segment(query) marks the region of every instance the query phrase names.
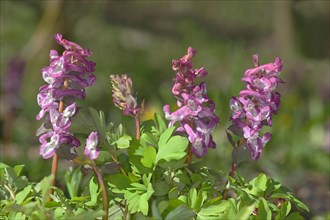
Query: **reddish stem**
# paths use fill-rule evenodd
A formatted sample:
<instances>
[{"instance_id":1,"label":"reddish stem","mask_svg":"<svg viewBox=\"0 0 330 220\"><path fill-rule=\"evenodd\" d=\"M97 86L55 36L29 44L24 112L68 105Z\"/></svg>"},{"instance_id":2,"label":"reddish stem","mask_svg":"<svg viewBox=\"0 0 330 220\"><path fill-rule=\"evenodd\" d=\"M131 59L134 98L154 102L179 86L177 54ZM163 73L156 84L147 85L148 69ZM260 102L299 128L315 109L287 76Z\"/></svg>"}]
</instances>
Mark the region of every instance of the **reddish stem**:
<instances>
[{"instance_id":1,"label":"reddish stem","mask_svg":"<svg viewBox=\"0 0 330 220\"><path fill-rule=\"evenodd\" d=\"M58 155L55 153L53 157L51 172L51 173L53 176L54 177L51 183L51 186L55 186L56 182L57 171L58 165ZM62 101L60 101L58 110L60 114L61 113L64 111L64 102ZM67 79L64 80L63 89L67 89L69 85L69 80ZM52 194L54 193L54 189L52 187L50 190L50 194Z\"/></svg>"},{"instance_id":2,"label":"reddish stem","mask_svg":"<svg viewBox=\"0 0 330 220\"><path fill-rule=\"evenodd\" d=\"M190 142L189 144L187 154L185 162L186 162L187 166L189 166L192 160L192 153L193 155L192 151L192 147Z\"/></svg>"},{"instance_id":3,"label":"reddish stem","mask_svg":"<svg viewBox=\"0 0 330 220\"><path fill-rule=\"evenodd\" d=\"M108 208L109 210L108 197L107 192L105 187L103 179L102 174L94 162L93 160L91 164L93 169L93 170L97 178L98 183L101 189L102 195L102 199L103 209L105 212L105 214L102 218L102 220L107 220L108 218Z\"/></svg>"}]
</instances>

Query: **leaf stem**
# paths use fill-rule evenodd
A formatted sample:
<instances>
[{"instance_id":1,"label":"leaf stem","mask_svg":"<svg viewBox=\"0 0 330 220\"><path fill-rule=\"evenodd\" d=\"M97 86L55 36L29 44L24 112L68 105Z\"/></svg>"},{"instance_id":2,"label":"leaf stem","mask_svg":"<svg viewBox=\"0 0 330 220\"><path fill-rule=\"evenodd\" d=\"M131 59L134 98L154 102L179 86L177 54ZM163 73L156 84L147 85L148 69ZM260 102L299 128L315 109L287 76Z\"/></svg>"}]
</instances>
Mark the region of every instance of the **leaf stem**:
<instances>
[{"instance_id":1,"label":"leaf stem","mask_svg":"<svg viewBox=\"0 0 330 220\"><path fill-rule=\"evenodd\" d=\"M103 145L105 145L109 154L114 162L119 163L120 163L117 159L111 152L110 146L106 143ZM122 173L122 175L123 173L126 177L127 175L125 171L121 166L120 169L120 170Z\"/></svg>"}]
</instances>

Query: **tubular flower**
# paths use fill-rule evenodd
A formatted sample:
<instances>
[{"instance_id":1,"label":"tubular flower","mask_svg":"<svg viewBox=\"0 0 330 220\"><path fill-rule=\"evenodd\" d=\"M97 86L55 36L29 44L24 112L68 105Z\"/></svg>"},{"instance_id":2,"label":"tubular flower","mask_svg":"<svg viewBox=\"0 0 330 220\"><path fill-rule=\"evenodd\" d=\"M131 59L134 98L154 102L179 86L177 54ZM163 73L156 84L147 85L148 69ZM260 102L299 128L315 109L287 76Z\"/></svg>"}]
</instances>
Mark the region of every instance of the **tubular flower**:
<instances>
[{"instance_id":1,"label":"tubular flower","mask_svg":"<svg viewBox=\"0 0 330 220\"><path fill-rule=\"evenodd\" d=\"M100 151L99 150L97 147L98 141L98 133L96 132L91 132L89 136L86 141L86 145L84 150L84 154L91 160L93 160L97 158L99 154Z\"/></svg>"},{"instance_id":2,"label":"tubular flower","mask_svg":"<svg viewBox=\"0 0 330 220\"><path fill-rule=\"evenodd\" d=\"M242 81L246 82L246 89L241 91L239 97L232 97L230 101L230 107L232 111L231 120L233 129L237 130L238 129L246 141L247 146L250 151L253 160L257 160L260 158L262 151L266 144L271 139L271 135L268 131L262 135L259 133L264 125L271 126L272 124L272 115L277 114L280 104L280 94L275 91L279 83L284 83L279 77L282 67L282 62L280 58L275 59L274 63L266 64L259 66L258 59L258 55L254 55L253 60L256 68L246 70Z\"/></svg>"},{"instance_id":3,"label":"tubular flower","mask_svg":"<svg viewBox=\"0 0 330 220\"><path fill-rule=\"evenodd\" d=\"M168 126L173 126L176 122L180 122L180 126L176 131L183 136L187 136L192 147L192 151L197 157L201 157L205 155L209 148L215 148L216 146L212 138L212 134L214 129L220 120L215 114L214 102L207 97L206 92L206 84L203 82L198 85L195 84L195 79L204 77L208 74L204 67L196 69L193 69L192 60L196 53L195 49L189 47L186 55L179 59L172 61L172 69L177 72L174 80L174 84L172 90L173 95L176 97L178 109L171 113L169 104L163 107L166 119L170 121Z\"/></svg>"},{"instance_id":4,"label":"tubular flower","mask_svg":"<svg viewBox=\"0 0 330 220\"><path fill-rule=\"evenodd\" d=\"M76 155L75 147L80 146L80 142L69 131L71 123L71 118L76 114L77 110L75 100L78 98L84 99L86 95L84 90L88 86L92 86L95 80L94 69L95 63L86 59L92 54L88 49L84 49L76 43L63 39L61 34L55 34L55 41L66 49L61 56L56 50L50 50L50 65L41 69L41 73L44 80L47 84L40 87L37 97L38 103L42 110L37 114L36 119L39 120L46 115L46 119L42 126L38 129L39 140L41 144L39 153L45 160L57 153L67 159L73 159Z\"/></svg>"},{"instance_id":5,"label":"tubular flower","mask_svg":"<svg viewBox=\"0 0 330 220\"><path fill-rule=\"evenodd\" d=\"M133 97L133 93L134 93L133 89L132 80L125 74L121 74L123 75L110 75L111 82L112 86L113 98L113 102L115 106L122 110L125 115L129 115L135 117L141 114L142 113L142 109L138 107L137 98Z\"/></svg>"}]
</instances>

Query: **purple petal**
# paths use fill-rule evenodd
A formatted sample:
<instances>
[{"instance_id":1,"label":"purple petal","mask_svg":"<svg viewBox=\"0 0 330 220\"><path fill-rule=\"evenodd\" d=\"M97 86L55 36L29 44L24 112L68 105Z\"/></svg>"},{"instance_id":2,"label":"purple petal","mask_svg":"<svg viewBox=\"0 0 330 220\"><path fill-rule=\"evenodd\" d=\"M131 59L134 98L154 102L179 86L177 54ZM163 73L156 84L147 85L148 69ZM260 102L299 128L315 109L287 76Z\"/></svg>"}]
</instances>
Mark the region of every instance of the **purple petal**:
<instances>
[{"instance_id":1,"label":"purple petal","mask_svg":"<svg viewBox=\"0 0 330 220\"><path fill-rule=\"evenodd\" d=\"M85 148L84 153L89 159L93 160L97 158L99 154L99 149L97 148L98 140L98 133L96 132L91 132L89 136L86 141L86 145Z\"/></svg>"}]
</instances>

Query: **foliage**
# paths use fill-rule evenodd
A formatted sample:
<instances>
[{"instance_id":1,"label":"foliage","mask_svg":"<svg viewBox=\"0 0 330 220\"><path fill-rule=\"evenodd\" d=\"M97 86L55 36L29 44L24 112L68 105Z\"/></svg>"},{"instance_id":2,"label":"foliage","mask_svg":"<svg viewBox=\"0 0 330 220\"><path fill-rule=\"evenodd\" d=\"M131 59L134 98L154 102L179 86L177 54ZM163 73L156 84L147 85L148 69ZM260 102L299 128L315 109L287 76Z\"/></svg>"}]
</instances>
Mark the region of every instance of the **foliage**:
<instances>
[{"instance_id":1,"label":"foliage","mask_svg":"<svg viewBox=\"0 0 330 220\"><path fill-rule=\"evenodd\" d=\"M111 123L107 124L102 111L98 114L96 110L91 110L94 123L98 131L103 135L102 144L106 146L100 153L99 157L95 162L102 172L106 187L109 204L108 219L252 219L303 219L304 213L308 212L308 208L300 201L285 187L275 180L262 173L248 182L237 173L232 177L226 177L222 172L206 167L195 169L185 163L188 144L187 138L175 135L175 127L166 128L165 121L156 113L153 121L147 121L143 123L140 141L131 137L120 124L117 129ZM0 189L1 197L1 218L6 219L79 219L83 217L87 219L99 218L103 215L101 190L95 178L87 173L92 168L87 160L79 156L75 161L79 166L68 169L65 175L66 186L62 189L54 187L54 194L48 194L53 176L49 176L36 183L29 181L26 177L20 175L24 165L10 167L4 164L0 165L1 181ZM229 198L223 198L222 193L227 189ZM83 179L88 179L88 187L83 186ZM224 188L225 179L229 179Z\"/></svg>"}]
</instances>

